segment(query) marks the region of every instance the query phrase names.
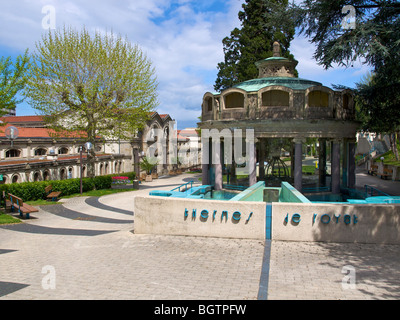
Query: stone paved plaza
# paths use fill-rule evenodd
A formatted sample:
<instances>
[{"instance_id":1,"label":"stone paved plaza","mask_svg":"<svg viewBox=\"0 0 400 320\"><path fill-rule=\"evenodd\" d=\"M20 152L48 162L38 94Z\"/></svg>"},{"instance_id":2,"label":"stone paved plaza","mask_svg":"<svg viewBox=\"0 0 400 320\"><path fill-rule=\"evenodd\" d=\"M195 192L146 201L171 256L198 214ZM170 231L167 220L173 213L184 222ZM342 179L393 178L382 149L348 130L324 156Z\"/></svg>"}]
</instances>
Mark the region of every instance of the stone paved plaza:
<instances>
[{"instance_id":1,"label":"stone paved plaza","mask_svg":"<svg viewBox=\"0 0 400 320\"><path fill-rule=\"evenodd\" d=\"M169 190L191 179L193 175L182 175L158 180L142 185L140 191L115 194L98 198L75 198L64 200L62 204L41 207L39 212L33 215L36 219L24 220L23 224L0 227L0 299L116 299L199 300L315 299L400 299L400 245L382 245L284 242L149 235L133 235L133 204L135 195L146 194L153 188ZM351 288L345 280L347 275L344 266L352 266L355 276L355 288Z\"/></svg>"}]
</instances>

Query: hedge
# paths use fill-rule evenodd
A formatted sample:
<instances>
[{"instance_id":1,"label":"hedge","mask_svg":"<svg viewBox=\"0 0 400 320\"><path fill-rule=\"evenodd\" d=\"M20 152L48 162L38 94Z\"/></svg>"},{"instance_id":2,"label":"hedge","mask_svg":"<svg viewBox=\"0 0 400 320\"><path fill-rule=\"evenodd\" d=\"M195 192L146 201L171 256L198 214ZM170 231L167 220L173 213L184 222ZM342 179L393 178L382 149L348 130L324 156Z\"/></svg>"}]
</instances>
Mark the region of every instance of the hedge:
<instances>
[{"instance_id":1,"label":"hedge","mask_svg":"<svg viewBox=\"0 0 400 320\"><path fill-rule=\"evenodd\" d=\"M50 181L30 182L9 184L0 185L0 192L5 191L23 199L25 201L33 201L46 198L45 188L49 185L52 185L52 191L62 191L62 196L66 196L74 194L80 193L80 178ZM93 190L110 189L112 184L112 175L105 176L100 176L93 178L82 178L82 186L83 192L85 192Z\"/></svg>"}]
</instances>

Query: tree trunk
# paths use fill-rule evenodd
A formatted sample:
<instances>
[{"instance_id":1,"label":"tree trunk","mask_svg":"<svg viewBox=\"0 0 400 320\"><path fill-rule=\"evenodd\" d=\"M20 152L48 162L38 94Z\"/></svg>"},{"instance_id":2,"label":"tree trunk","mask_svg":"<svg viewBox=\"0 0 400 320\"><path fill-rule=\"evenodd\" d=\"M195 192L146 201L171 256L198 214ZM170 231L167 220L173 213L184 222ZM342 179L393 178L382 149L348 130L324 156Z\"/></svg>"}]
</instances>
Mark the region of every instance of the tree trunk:
<instances>
[{"instance_id":1,"label":"tree trunk","mask_svg":"<svg viewBox=\"0 0 400 320\"><path fill-rule=\"evenodd\" d=\"M393 153L393 154L397 161L399 161L399 153L397 147L397 134L395 133L391 133L390 135L389 133L390 145L391 149Z\"/></svg>"},{"instance_id":2,"label":"tree trunk","mask_svg":"<svg viewBox=\"0 0 400 320\"><path fill-rule=\"evenodd\" d=\"M94 178L95 176L95 157L96 129L95 131L96 124L94 118L92 114L88 112L87 115L88 124L87 127L88 142L92 143L92 147L87 154L88 158L88 162L87 167L88 177Z\"/></svg>"},{"instance_id":3,"label":"tree trunk","mask_svg":"<svg viewBox=\"0 0 400 320\"><path fill-rule=\"evenodd\" d=\"M95 176L95 145L93 142L93 146L92 148L88 153L88 166L88 177L94 178Z\"/></svg>"},{"instance_id":4,"label":"tree trunk","mask_svg":"<svg viewBox=\"0 0 400 320\"><path fill-rule=\"evenodd\" d=\"M399 151L397 147L397 141L399 136L399 132L395 132L393 135L393 152L395 157L397 161L400 161Z\"/></svg>"}]
</instances>

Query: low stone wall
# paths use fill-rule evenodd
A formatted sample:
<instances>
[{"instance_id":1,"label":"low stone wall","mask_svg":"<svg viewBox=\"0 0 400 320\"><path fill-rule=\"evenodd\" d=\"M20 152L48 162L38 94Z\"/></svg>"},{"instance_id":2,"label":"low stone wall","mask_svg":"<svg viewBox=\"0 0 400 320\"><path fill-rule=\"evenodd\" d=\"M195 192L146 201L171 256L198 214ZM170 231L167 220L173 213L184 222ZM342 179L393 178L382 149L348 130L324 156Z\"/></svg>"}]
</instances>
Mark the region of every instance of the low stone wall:
<instances>
[{"instance_id":1,"label":"low stone wall","mask_svg":"<svg viewBox=\"0 0 400 320\"><path fill-rule=\"evenodd\" d=\"M400 204L343 204L335 203L329 204L307 203L283 203L273 202L272 207L272 240L289 241L355 243L400 244ZM138 234L152 234L250 239L264 240L266 236L266 219L267 203L263 202L239 201L227 201L149 196L141 197L137 196L135 200L134 209L134 232Z\"/></svg>"},{"instance_id":2,"label":"low stone wall","mask_svg":"<svg viewBox=\"0 0 400 320\"><path fill-rule=\"evenodd\" d=\"M400 244L400 205L388 205L366 204L358 205L336 204L310 204L272 203L272 240L295 241L308 241L373 243L382 244Z\"/></svg>"},{"instance_id":3,"label":"low stone wall","mask_svg":"<svg viewBox=\"0 0 400 320\"><path fill-rule=\"evenodd\" d=\"M172 235L195 236L252 239L265 240L266 212L266 203L262 202L250 202L203 200L180 198L171 198L151 196L141 197L135 197L134 210L134 232L138 234L153 234Z\"/></svg>"}]
</instances>

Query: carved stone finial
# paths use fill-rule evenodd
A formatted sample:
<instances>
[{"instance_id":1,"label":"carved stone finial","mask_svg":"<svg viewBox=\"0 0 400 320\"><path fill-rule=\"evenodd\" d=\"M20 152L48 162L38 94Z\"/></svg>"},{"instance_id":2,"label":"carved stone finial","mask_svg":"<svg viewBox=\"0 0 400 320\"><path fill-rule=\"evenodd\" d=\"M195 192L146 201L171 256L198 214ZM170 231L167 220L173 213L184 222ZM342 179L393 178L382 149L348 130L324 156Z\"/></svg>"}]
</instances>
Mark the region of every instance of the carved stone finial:
<instances>
[{"instance_id":1,"label":"carved stone finial","mask_svg":"<svg viewBox=\"0 0 400 320\"><path fill-rule=\"evenodd\" d=\"M280 57L280 46L279 42L275 41L273 45L273 57Z\"/></svg>"}]
</instances>

